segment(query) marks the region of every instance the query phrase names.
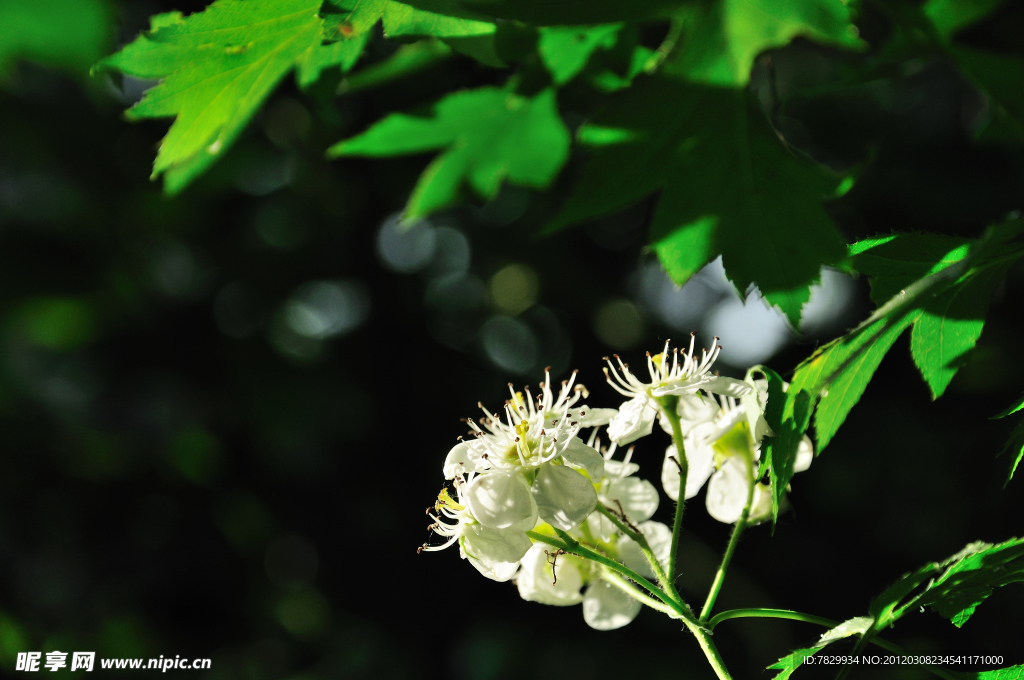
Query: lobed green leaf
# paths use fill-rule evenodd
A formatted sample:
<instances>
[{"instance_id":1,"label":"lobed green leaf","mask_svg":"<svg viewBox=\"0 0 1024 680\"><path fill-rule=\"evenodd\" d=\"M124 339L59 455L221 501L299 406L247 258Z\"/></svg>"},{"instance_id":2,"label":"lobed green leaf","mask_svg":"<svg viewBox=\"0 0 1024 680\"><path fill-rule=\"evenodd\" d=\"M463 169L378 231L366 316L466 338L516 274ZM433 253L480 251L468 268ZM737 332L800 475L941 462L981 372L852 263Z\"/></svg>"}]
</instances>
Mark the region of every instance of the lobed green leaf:
<instances>
[{"instance_id":1,"label":"lobed green leaf","mask_svg":"<svg viewBox=\"0 0 1024 680\"><path fill-rule=\"evenodd\" d=\"M751 99L743 91L691 84L675 77L657 76L639 81L615 98L606 109L580 129L578 140L590 148L589 158L567 202L548 230L556 229L620 209L661 190L651 229L651 240L667 272L680 285L721 252L727 273L741 292L754 282L766 293L792 291L817 279L821 265L840 261L845 253L841 238L821 204L834 190L840 179L793 155L783 146Z\"/></svg>"},{"instance_id":2,"label":"lobed green leaf","mask_svg":"<svg viewBox=\"0 0 1024 680\"><path fill-rule=\"evenodd\" d=\"M425 170L414 190L405 211L405 219L415 219L449 206L454 202L463 183L468 183L482 198L494 197L503 182L542 189L552 181L568 157L570 135L559 117L554 91L548 88L531 99L496 88L481 88L450 95L437 103L428 118L396 113L379 122L362 134L336 144L328 152L331 157L348 156L384 157L446 149Z\"/></svg>"}]
</instances>

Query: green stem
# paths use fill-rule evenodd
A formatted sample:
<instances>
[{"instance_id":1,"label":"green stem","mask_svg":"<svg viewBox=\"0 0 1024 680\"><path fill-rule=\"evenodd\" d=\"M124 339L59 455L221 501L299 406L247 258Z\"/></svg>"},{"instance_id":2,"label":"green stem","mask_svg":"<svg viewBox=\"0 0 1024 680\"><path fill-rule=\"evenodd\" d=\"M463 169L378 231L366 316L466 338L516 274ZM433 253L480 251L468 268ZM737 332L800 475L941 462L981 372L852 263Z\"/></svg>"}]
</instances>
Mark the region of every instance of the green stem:
<instances>
[{"instance_id":1,"label":"green stem","mask_svg":"<svg viewBox=\"0 0 1024 680\"><path fill-rule=\"evenodd\" d=\"M611 569L634 581L660 599L681 617L685 620L695 622L695 618L690 611L648 580L627 567L585 547L567 534L556 529L562 541L550 537L533 531L526 532L528 537L537 542L541 542L591 560Z\"/></svg>"},{"instance_id":2,"label":"green stem","mask_svg":"<svg viewBox=\"0 0 1024 680\"><path fill-rule=\"evenodd\" d=\"M657 398L662 413L669 422L672 430L672 438L677 451L677 459L680 469L679 478L680 478L676 509L673 526L667 578L673 589L675 580L677 556L685 505L685 495L688 466L680 420L676 411L678 397L669 397Z\"/></svg>"},{"instance_id":3,"label":"green stem","mask_svg":"<svg viewBox=\"0 0 1024 680\"><path fill-rule=\"evenodd\" d=\"M668 33L653 55L647 61L644 66L644 72L648 73L652 73L658 69L671 53L682 34L684 25L682 21L677 18L672 18Z\"/></svg>"},{"instance_id":4,"label":"green stem","mask_svg":"<svg viewBox=\"0 0 1024 680\"><path fill-rule=\"evenodd\" d=\"M629 580L608 568L604 568L602 578L641 603L665 614L672 618L679 618L678 614L668 606L654 598L649 596L630 584Z\"/></svg>"},{"instance_id":5,"label":"green stem","mask_svg":"<svg viewBox=\"0 0 1024 680\"><path fill-rule=\"evenodd\" d=\"M637 543L655 572L656 577L663 587L668 588L669 592L673 597L681 602L673 586L660 562L654 554L644 535L637 530L632 529L623 521L602 504L598 503L597 510L608 519L622 532Z\"/></svg>"},{"instance_id":6,"label":"green stem","mask_svg":"<svg viewBox=\"0 0 1024 680\"><path fill-rule=\"evenodd\" d=\"M700 615L700 621L705 622L709 617L714 604L724 582L725 576L738 543L739 538L745 528L749 515L754 493L753 464L748 455L745 459L749 486L747 498L740 518L735 525L726 550Z\"/></svg>"},{"instance_id":7,"label":"green stem","mask_svg":"<svg viewBox=\"0 0 1024 680\"><path fill-rule=\"evenodd\" d=\"M701 626L688 623L687 624L691 632L697 639L708 661L720 680L732 680L730 675L711 637L711 632Z\"/></svg>"}]
</instances>

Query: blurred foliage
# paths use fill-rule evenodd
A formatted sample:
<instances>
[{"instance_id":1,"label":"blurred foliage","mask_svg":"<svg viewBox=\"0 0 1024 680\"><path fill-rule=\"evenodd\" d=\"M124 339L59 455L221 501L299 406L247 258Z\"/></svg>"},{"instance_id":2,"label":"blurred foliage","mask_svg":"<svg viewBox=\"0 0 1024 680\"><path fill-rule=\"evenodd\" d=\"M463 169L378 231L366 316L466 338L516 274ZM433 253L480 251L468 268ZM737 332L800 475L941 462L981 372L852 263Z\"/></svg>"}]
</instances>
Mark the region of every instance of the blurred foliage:
<instances>
[{"instance_id":1,"label":"blurred foliage","mask_svg":"<svg viewBox=\"0 0 1024 680\"><path fill-rule=\"evenodd\" d=\"M975 541L1021 536L1019 479L1008 485L993 458L1008 436L1011 458L1022 452L1020 411L988 421L1024 384L1019 347L1024 271L1011 261L1015 241L986 240L986 229L1024 205L1022 8L1000 2L748 2L467 0L396 2L127 2L11 0L0 5L0 408L6 441L0 500L0 664L27 649L93 649L105 656L211 656L214 678L318 677L515 678L574 654L578 674L703 678L700 653L679 643L677 626L652 614L613 634L592 634L575 612L523 603L512 588L484 581L452 554L414 557L439 463L478 400L498 405L508 383L579 367L599 406L614 398L600 383L599 356L645 348L694 329L753 350L725 367L767 361L786 377L821 343L823 352L800 370L776 420L792 445L809 425L828 451L793 487L793 511L744 538L721 605L786 606L841 618L860 611L899 574ZM1011 585L979 609L962 629L909 615L887 636L911 650L1017 650L1021 589ZM716 640L739 674L751 676L818 632L790 622L736 621L716 629ZM726 538L722 527L693 513L680 585L690 594L707 588ZM942 286L897 309L885 306L900 291L943 271ZM858 273L846 297L822 297L834 269ZM537 649L537 628L559 631L562 649ZM664 452L640 449L634 459L651 475ZM825 344L870 315L881 314L836 344ZM777 479L786 479L789 453L777 450ZM254 6L276 31L253 30ZM935 338L952 333L953 345L934 355ZM909 352L895 340L913 322ZM145 177L162 171L166 197Z\"/></svg>"}]
</instances>

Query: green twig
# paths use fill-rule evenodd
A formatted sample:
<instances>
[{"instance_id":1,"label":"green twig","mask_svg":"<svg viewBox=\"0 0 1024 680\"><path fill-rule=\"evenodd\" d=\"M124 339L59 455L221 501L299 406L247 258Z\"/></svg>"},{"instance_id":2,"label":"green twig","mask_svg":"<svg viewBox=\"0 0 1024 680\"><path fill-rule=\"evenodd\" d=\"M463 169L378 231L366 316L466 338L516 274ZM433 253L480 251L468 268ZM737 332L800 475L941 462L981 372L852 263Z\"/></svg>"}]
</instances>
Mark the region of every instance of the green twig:
<instances>
[{"instance_id":1,"label":"green twig","mask_svg":"<svg viewBox=\"0 0 1024 680\"><path fill-rule=\"evenodd\" d=\"M526 532L528 537L535 541L547 544L586 559L589 559L613 570L634 581L650 592L679 614L681 618L695 622L695 618L690 611L644 577L627 567L585 547L566 533L555 529L563 540L558 540L546 535L531 531Z\"/></svg>"},{"instance_id":2,"label":"green twig","mask_svg":"<svg viewBox=\"0 0 1024 680\"><path fill-rule=\"evenodd\" d=\"M605 567L603 569L602 579L608 582L614 586L645 605L663 613L672 618L679 618L677 612L667 605L660 601L648 595L632 585L629 580L609 568Z\"/></svg>"},{"instance_id":3,"label":"green twig","mask_svg":"<svg viewBox=\"0 0 1024 680\"><path fill-rule=\"evenodd\" d=\"M673 525L667 577L669 583L674 588L676 569L677 556L685 505L685 494L688 471L688 463L685 453L685 446L679 417L676 411L679 398L670 396L657 398L661 412L669 422L672 430L672 438L676 448L679 470L679 487L675 515Z\"/></svg>"},{"instance_id":4,"label":"green twig","mask_svg":"<svg viewBox=\"0 0 1024 680\"><path fill-rule=\"evenodd\" d=\"M659 560L654 554L648 542L643 534L629 526L603 504L598 503L597 511L607 518L621 531L639 545L643 553L651 565L656 577L663 587L666 587L674 598L681 601Z\"/></svg>"},{"instance_id":5,"label":"green twig","mask_svg":"<svg viewBox=\"0 0 1024 680\"><path fill-rule=\"evenodd\" d=\"M745 459L749 487L745 505L739 519L735 525L731 537L700 615L700 621L705 622L709 617L714 604L724 582L725 576L738 543L739 538L745 528L752 503L755 484L752 461L748 455Z\"/></svg>"}]
</instances>

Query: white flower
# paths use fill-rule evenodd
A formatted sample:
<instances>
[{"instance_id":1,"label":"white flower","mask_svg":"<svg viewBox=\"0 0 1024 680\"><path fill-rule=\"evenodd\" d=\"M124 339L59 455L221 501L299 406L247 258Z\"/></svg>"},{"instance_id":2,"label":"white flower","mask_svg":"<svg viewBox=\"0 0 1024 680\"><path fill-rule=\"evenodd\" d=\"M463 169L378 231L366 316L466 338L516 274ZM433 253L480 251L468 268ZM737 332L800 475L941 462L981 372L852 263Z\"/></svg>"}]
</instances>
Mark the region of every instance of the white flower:
<instances>
[{"instance_id":1,"label":"white flower","mask_svg":"<svg viewBox=\"0 0 1024 680\"><path fill-rule=\"evenodd\" d=\"M521 597L527 600L559 606L582 603L584 618L588 625L599 630L610 630L624 626L633 620L642 608L640 603L604 578L604 573L599 565L568 554L559 554L543 545L535 544L523 559L516 581ZM650 482L632 476L640 467L630 462L632 447L621 462L612 459L617 447L613 443L605 453L605 475L594 484L601 503L625 515L626 521L636 523L660 561L666 563L671 548L672 532L665 524L647 521L657 509L659 500L657 490ZM647 577L654 578L654 573L641 548L636 542L619 532L615 525L596 510L583 525L568 532L574 538ZM587 444L600 448L595 431Z\"/></svg>"},{"instance_id":2,"label":"white flower","mask_svg":"<svg viewBox=\"0 0 1024 680\"><path fill-rule=\"evenodd\" d=\"M580 592L584 584L583 573L589 576L590 566L574 555L564 554L555 555L555 549L541 544L534 544L523 558L521 569L517 575L516 583L520 596L525 600L556 606L568 606L581 603L584 599Z\"/></svg>"},{"instance_id":3,"label":"white flower","mask_svg":"<svg viewBox=\"0 0 1024 680\"><path fill-rule=\"evenodd\" d=\"M505 581L512 577L519 566L519 562L533 544L522 529L497 529L485 526L476 521L466 503L461 490L468 484L460 475L455 481L457 499L452 498L447 488L441 491L431 513L429 507L427 514L435 521L429 528L445 539L442 545L433 545L425 542L418 551L439 551L458 543L462 557L469 560L477 570L487 577L497 581Z\"/></svg>"},{"instance_id":4,"label":"white flower","mask_svg":"<svg viewBox=\"0 0 1024 680\"><path fill-rule=\"evenodd\" d=\"M583 612L585 623L597 630L614 630L629 624L639 613L642 607L641 603L606 581L596 580L588 587L583 600Z\"/></svg>"},{"instance_id":5,"label":"white flower","mask_svg":"<svg viewBox=\"0 0 1024 680\"><path fill-rule=\"evenodd\" d=\"M525 397L513 391L511 400L506 402L503 421L481 406L485 416L480 425L469 419L474 438L457 444L449 453L444 464L445 476L452 477L464 472L475 475L465 491L468 506L479 523L495 529L531 530L539 517L552 526L565 530L579 526L596 507L597 497L590 480L599 479L604 475L604 460L600 454L577 437L580 430L606 421L611 411L607 409L592 409L576 404L587 391L581 386L573 387L575 372L570 380L563 383L557 397L551 389L549 372L535 404L527 388Z\"/></svg>"},{"instance_id":6,"label":"white flower","mask_svg":"<svg viewBox=\"0 0 1024 680\"><path fill-rule=\"evenodd\" d=\"M658 490L649 481L632 476L639 470L639 466L630 462L634 449L630 448L621 462L612 458L618 447L613 443L605 452L605 474L595 485L599 502L605 506L623 512L631 522L644 522L653 516L659 504ZM593 537L599 540L608 541L616 534L617 530L612 521L595 511L588 518L585 525ZM589 443L594 444L596 430Z\"/></svg>"},{"instance_id":7,"label":"white flower","mask_svg":"<svg viewBox=\"0 0 1024 680\"><path fill-rule=\"evenodd\" d=\"M695 334L692 334L689 349L682 353L677 349L671 351L668 341L662 353L654 357L647 353L647 365L651 382L642 382L631 372L626 364L615 354L617 366L606 356L609 367L605 369L606 379L613 388L629 399L611 420L608 430L610 439L621 445L633 441L650 433L658 413L656 400L660 397L669 396L685 397L695 395L700 390L740 398L750 393L752 387L743 381L708 374L721 349L715 337L715 347L711 350L702 350L699 359L694 356ZM688 408L693 405L692 401L682 408Z\"/></svg>"},{"instance_id":8,"label":"white flower","mask_svg":"<svg viewBox=\"0 0 1024 680\"><path fill-rule=\"evenodd\" d=\"M714 404L712 417L692 425L685 432L684 443L688 467L685 494L686 500L695 496L715 470L716 445L722 437L748 416L747 409L737 405L734 398L725 397L719 402L712 398L706 398L707 404ZM666 450L661 477L664 490L671 499L678 501L680 467L677 448L673 443ZM707 408L702 411L702 416L711 413L713 409Z\"/></svg>"},{"instance_id":9,"label":"white flower","mask_svg":"<svg viewBox=\"0 0 1024 680\"><path fill-rule=\"evenodd\" d=\"M625 626L636 617L642 604L604 579L599 565L568 554L561 554L540 544L535 544L522 560L522 567L516 577L516 583L521 597L525 600L556 606L568 606L582 603L585 623L598 630L611 630ZM643 575L653 578L653 571L637 544L627 537L620 535L609 541L601 541L598 547L612 559L619 559L626 566ZM656 522L642 522L639 528L660 560L667 560L671 544L671 531L666 525Z\"/></svg>"}]
</instances>

